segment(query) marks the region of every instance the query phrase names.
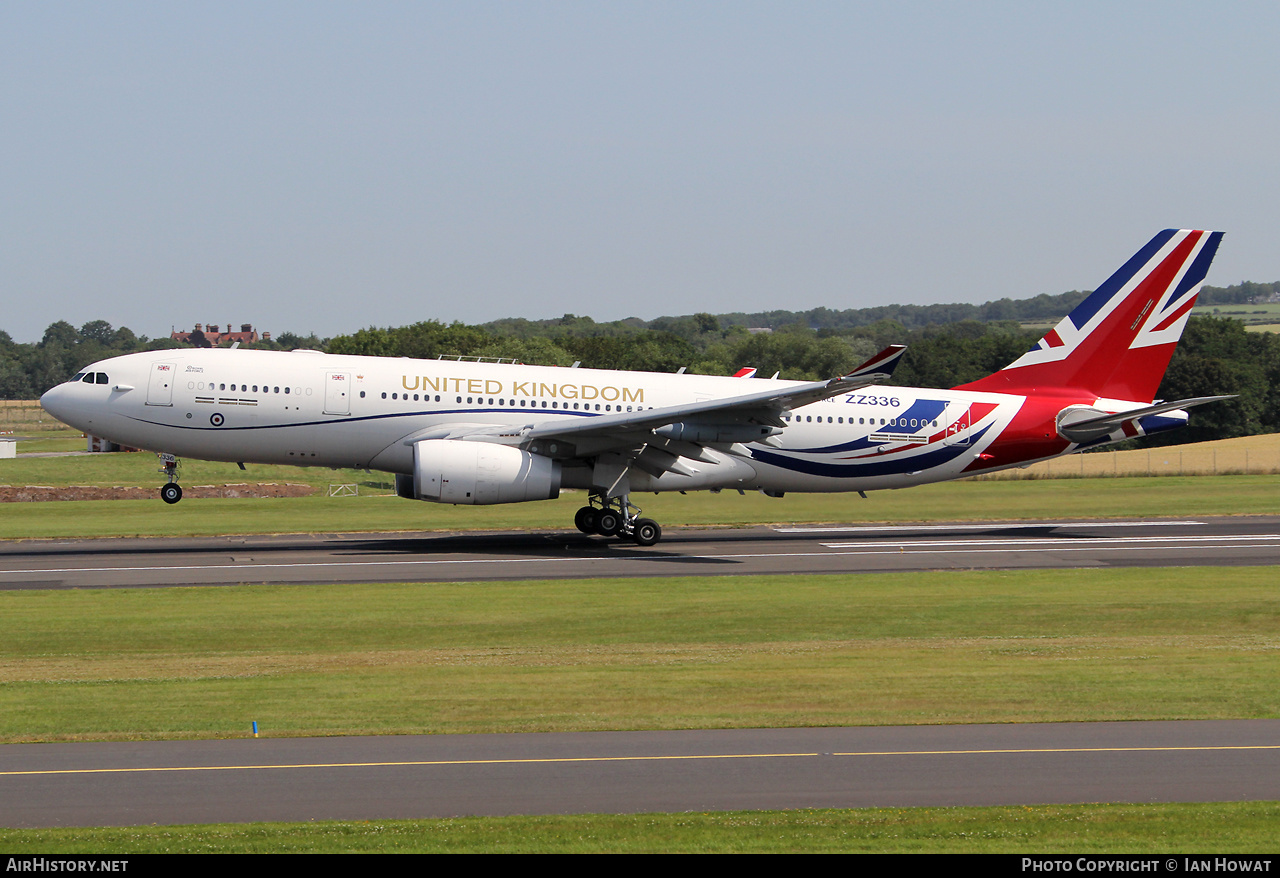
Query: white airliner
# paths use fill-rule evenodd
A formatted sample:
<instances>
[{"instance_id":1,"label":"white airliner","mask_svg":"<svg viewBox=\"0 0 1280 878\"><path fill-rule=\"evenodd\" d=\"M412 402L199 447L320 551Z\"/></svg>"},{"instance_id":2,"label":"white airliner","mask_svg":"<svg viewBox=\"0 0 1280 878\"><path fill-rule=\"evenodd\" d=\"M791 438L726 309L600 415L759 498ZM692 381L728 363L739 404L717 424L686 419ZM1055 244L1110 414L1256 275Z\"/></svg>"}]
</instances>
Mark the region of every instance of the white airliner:
<instances>
[{"instance_id":1,"label":"white airliner","mask_svg":"<svg viewBox=\"0 0 1280 878\"><path fill-rule=\"evenodd\" d=\"M530 366L513 364L224 349L166 350L126 355L96 363L43 395L41 403L54 417L88 433L162 454L170 477L159 493L170 504L181 499L176 456L231 462L361 468L394 473L399 496L448 504L486 505L556 498L563 488L586 489L590 498L574 519L579 530L653 545L662 529L630 502L636 492L749 489L780 497L786 492L842 492L900 488L999 470L1183 425L1187 408L1226 396L1154 403L1153 399L1223 233L1166 230L1154 238L1021 358L987 378L948 390L884 386L905 348L892 345L846 376L815 382Z\"/></svg>"}]
</instances>

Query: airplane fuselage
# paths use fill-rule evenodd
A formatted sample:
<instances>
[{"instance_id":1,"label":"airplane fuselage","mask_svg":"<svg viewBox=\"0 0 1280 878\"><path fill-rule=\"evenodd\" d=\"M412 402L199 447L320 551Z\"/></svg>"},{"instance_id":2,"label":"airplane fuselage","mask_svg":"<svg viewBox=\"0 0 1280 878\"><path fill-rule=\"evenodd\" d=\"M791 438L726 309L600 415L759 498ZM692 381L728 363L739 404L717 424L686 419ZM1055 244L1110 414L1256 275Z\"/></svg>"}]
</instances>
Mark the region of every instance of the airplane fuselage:
<instances>
[{"instance_id":1,"label":"airplane fuselage","mask_svg":"<svg viewBox=\"0 0 1280 878\"><path fill-rule=\"evenodd\" d=\"M192 458L251 463L360 468L403 474L414 472L413 441L425 438L447 438L475 425L512 426L511 435L486 440L519 446L519 429L527 425L667 407L772 387L792 387L804 382L474 362L194 348L131 354L88 366L84 373L107 380L68 382L51 391L45 402L60 418L78 428L125 445ZM871 385L793 410L771 443L711 444L702 460L688 461L689 473L632 473L632 490L653 491L737 488L782 492L834 492L899 488L1018 465L1063 453L1073 447L1057 434L1054 418L1065 405L1094 405L1097 397L1058 389L1047 401L1018 395ZM538 453L565 461L563 487L590 487L590 469L574 463L592 455L589 440L544 442Z\"/></svg>"}]
</instances>

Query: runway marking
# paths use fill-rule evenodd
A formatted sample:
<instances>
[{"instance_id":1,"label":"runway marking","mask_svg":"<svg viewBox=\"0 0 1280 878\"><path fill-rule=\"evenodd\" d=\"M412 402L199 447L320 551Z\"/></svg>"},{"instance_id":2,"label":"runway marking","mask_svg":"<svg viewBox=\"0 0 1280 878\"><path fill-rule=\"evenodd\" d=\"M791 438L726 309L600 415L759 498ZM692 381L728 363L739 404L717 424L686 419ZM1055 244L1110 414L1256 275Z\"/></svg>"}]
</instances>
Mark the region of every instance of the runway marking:
<instances>
[{"instance_id":1,"label":"runway marking","mask_svg":"<svg viewBox=\"0 0 1280 878\"><path fill-rule=\"evenodd\" d=\"M670 761L836 757L939 756L1122 753L1161 753L1280 750L1280 744L1270 745L1230 745L1028 748L879 751L717 754L523 758L314 763L295 763L198 766L171 766L0 771L0 777L19 776L38 776L220 771L285 770L402 767L447 767L451 766L647 762Z\"/></svg>"},{"instance_id":2,"label":"runway marking","mask_svg":"<svg viewBox=\"0 0 1280 878\"><path fill-rule=\"evenodd\" d=\"M117 573L195 571L307 570L328 567L422 567L437 564L509 564L631 562L731 561L738 558L831 558L843 555L916 554L991 554L1011 552L1021 545L1048 544L1047 540L1011 540L992 548L964 548L969 544L942 540L935 543L907 543L822 544L833 549L857 549L850 552L772 552L725 554L669 555L656 554L637 557L535 558L441 558L428 561L332 561L283 564L190 564L186 566L122 567L46 567L21 570L0 571L0 576L31 576L43 573ZM1116 540L1098 540L1082 546L1078 540L1065 540L1063 544L1045 545L1054 552L1147 552L1202 549L1202 545L1138 544L1102 545ZM1242 549L1275 549L1280 542L1280 534L1261 534L1256 536L1220 536L1202 539L1220 544L1230 540L1271 540L1264 543L1243 543L1221 548ZM1190 543L1193 538L1165 538L1178 543ZM978 547L992 547L992 541L987 541Z\"/></svg>"},{"instance_id":3,"label":"runway marking","mask_svg":"<svg viewBox=\"0 0 1280 878\"><path fill-rule=\"evenodd\" d=\"M1142 544L1195 543L1257 540L1280 541L1280 534L1262 534L1257 535L1199 536L1166 536L1101 538L1091 539L1083 547L1094 548L1107 544L1119 543L1124 548L1136 547ZM893 544L914 547L926 547L947 546L952 547L977 546L1000 546L1013 545L1020 546L1065 545L1082 548L1082 540L1068 537L1052 537L1048 538L1027 538L968 540L904 540ZM827 548L840 548L885 547L884 541L870 542L838 543L823 543Z\"/></svg>"},{"instance_id":4,"label":"runway marking","mask_svg":"<svg viewBox=\"0 0 1280 878\"><path fill-rule=\"evenodd\" d=\"M1203 526L1205 522L1188 520L1184 521L1128 521L1106 522L1071 521L1063 522L1026 522L944 525L909 525L778 527L773 528L774 532L799 534L808 533L852 533L898 531L935 531L1025 529L1029 527L1096 527L1193 526Z\"/></svg>"},{"instance_id":5,"label":"runway marking","mask_svg":"<svg viewBox=\"0 0 1280 878\"><path fill-rule=\"evenodd\" d=\"M685 555L657 552L650 554L604 557L597 555L569 557L454 558L296 562L292 563L250 563L91 567L65 567L0 570L0 583L15 577L80 573L111 573L221 571L251 572L288 569L296 570L353 567L411 567L449 565L484 565L558 563L590 563L602 561L677 563L692 560L732 561L749 559L830 557L842 555L919 554L985 554L1014 551L1021 548L1047 549L1056 552L1175 551L1199 550L1205 543L1231 549L1275 549L1280 541L1280 534L1146 536L1081 538L1059 537L1032 538L1028 537L944 540L913 539L820 543L825 549L838 551L729 553ZM608 544L608 550L634 548ZM1128 523L1115 523L1119 526L1133 526ZM1168 524L1186 524L1182 522L1164 522Z\"/></svg>"}]
</instances>

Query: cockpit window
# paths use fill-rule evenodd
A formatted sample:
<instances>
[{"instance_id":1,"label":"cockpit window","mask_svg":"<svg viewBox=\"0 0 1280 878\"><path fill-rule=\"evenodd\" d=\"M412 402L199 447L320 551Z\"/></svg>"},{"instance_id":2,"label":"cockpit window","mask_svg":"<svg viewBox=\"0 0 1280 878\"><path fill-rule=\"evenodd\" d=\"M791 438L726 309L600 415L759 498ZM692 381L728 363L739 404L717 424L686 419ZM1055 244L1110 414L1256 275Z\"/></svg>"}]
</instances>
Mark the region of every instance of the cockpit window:
<instances>
[{"instance_id":1,"label":"cockpit window","mask_svg":"<svg viewBox=\"0 0 1280 878\"><path fill-rule=\"evenodd\" d=\"M109 383L109 379L106 373L102 373L98 372L100 373L95 373L95 383L97 384L104 385Z\"/></svg>"},{"instance_id":2,"label":"cockpit window","mask_svg":"<svg viewBox=\"0 0 1280 878\"><path fill-rule=\"evenodd\" d=\"M70 379L68 383L80 382L86 373L80 372L74 375L72 379Z\"/></svg>"},{"instance_id":3,"label":"cockpit window","mask_svg":"<svg viewBox=\"0 0 1280 878\"><path fill-rule=\"evenodd\" d=\"M94 383L94 377L96 373L87 372L83 374L83 379L82 379L84 383Z\"/></svg>"}]
</instances>

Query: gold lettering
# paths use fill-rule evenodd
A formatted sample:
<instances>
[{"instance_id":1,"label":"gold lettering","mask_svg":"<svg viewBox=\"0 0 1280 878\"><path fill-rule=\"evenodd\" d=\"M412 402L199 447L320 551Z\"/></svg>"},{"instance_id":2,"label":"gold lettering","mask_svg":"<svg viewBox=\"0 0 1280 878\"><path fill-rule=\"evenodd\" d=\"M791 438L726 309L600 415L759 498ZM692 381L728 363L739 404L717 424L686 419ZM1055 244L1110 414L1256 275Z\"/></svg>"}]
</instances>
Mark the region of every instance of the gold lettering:
<instances>
[{"instance_id":1,"label":"gold lettering","mask_svg":"<svg viewBox=\"0 0 1280 878\"><path fill-rule=\"evenodd\" d=\"M478 379L469 379L467 382L467 392L478 394L482 392L482 382Z\"/></svg>"},{"instance_id":2,"label":"gold lettering","mask_svg":"<svg viewBox=\"0 0 1280 878\"><path fill-rule=\"evenodd\" d=\"M593 400L599 398L599 390L597 387L589 385L583 385L581 388L581 398L584 400Z\"/></svg>"},{"instance_id":3,"label":"gold lettering","mask_svg":"<svg viewBox=\"0 0 1280 878\"><path fill-rule=\"evenodd\" d=\"M618 399L619 393L618 388L609 386L602 388L600 393L602 398L608 401L613 401Z\"/></svg>"},{"instance_id":4,"label":"gold lettering","mask_svg":"<svg viewBox=\"0 0 1280 878\"><path fill-rule=\"evenodd\" d=\"M513 387L512 391L513 395L520 395L529 396L531 395L527 387L528 382L513 382Z\"/></svg>"},{"instance_id":5,"label":"gold lettering","mask_svg":"<svg viewBox=\"0 0 1280 878\"><path fill-rule=\"evenodd\" d=\"M497 395L502 393L502 383L498 381L487 379L485 382L485 393L490 394Z\"/></svg>"},{"instance_id":6,"label":"gold lettering","mask_svg":"<svg viewBox=\"0 0 1280 878\"><path fill-rule=\"evenodd\" d=\"M644 402L644 393L643 389L632 390L624 387L623 392L623 400L625 401Z\"/></svg>"},{"instance_id":7,"label":"gold lettering","mask_svg":"<svg viewBox=\"0 0 1280 878\"><path fill-rule=\"evenodd\" d=\"M557 396L557 386L553 384L549 385L541 382L539 393L541 395L555 397Z\"/></svg>"},{"instance_id":8,"label":"gold lettering","mask_svg":"<svg viewBox=\"0 0 1280 878\"><path fill-rule=\"evenodd\" d=\"M402 375L402 387L406 390L417 390L419 386L419 379L415 376L412 385L409 383L409 379L407 375Z\"/></svg>"},{"instance_id":9,"label":"gold lettering","mask_svg":"<svg viewBox=\"0 0 1280 878\"><path fill-rule=\"evenodd\" d=\"M560 389L562 396L568 399L578 399L578 387L571 385L562 385Z\"/></svg>"},{"instance_id":10,"label":"gold lettering","mask_svg":"<svg viewBox=\"0 0 1280 878\"><path fill-rule=\"evenodd\" d=\"M452 381L454 385L454 392L461 392L461 387L462 379L458 378L453 378L444 380L448 381Z\"/></svg>"},{"instance_id":11,"label":"gold lettering","mask_svg":"<svg viewBox=\"0 0 1280 878\"><path fill-rule=\"evenodd\" d=\"M434 379L422 376L422 385L424 390L429 386L434 390L438 391L443 390L447 390L447 379L442 377Z\"/></svg>"}]
</instances>

